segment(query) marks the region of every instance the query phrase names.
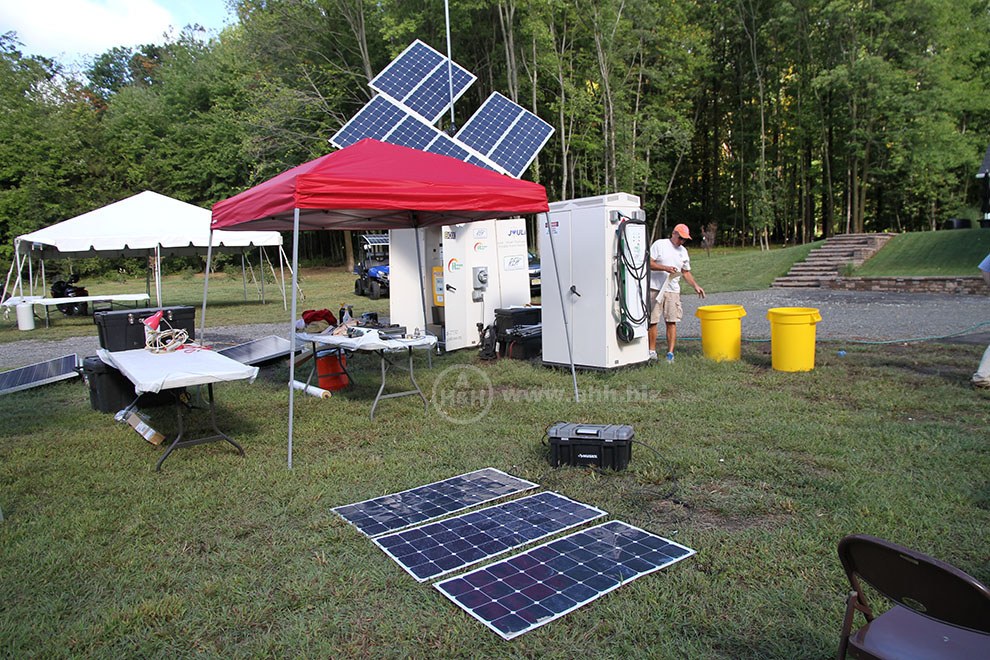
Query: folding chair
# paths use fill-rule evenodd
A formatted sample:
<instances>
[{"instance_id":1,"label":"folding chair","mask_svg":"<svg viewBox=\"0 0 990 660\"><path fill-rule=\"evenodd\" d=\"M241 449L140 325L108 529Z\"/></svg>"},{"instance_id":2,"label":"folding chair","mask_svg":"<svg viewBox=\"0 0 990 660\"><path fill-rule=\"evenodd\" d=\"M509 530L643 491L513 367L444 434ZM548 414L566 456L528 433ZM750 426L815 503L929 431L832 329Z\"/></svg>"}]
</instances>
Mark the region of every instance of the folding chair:
<instances>
[{"instance_id":1,"label":"folding chair","mask_svg":"<svg viewBox=\"0 0 990 660\"><path fill-rule=\"evenodd\" d=\"M878 538L866 535L849 535L839 542L838 553L852 589L848 597L838 656L842 660L848 655L859 658L990 658L990 590L971 576L950 565L923 554ZM860 580L868 584L892 603L892 608L878 616L874 615L862 591ZM852 633L852 626L856 610L864 615L867 624Z\"/></svg>"}]
</instances>

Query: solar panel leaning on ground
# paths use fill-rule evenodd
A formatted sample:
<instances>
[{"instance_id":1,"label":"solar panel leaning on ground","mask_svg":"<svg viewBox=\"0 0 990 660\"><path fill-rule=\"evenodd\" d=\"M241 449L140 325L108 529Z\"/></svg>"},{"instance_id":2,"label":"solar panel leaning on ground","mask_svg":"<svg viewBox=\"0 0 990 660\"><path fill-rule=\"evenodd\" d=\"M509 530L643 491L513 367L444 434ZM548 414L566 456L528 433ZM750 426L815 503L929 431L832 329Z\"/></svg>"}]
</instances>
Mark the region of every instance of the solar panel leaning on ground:
<instances>
[{"instance_id":1,"label":"solar panel leaning on ground","mask_svg":"<svg viewBox=\"0 0 990 660\"><path fill-rule=\"evenodd\" d=\"M465 69L421 41L416 40L378 74L369 84L372 89L395 100L431 123L436 122L440 117L475 81L476 77ZM451 87L453 91L453 101L451 97Z\"/></svg>"},{"instance_id":2,"label":"solar panel leaning on ground","mask_svg":"<svg viewBox=\"0 0 990 660\"><path fill-rule=\"evenodd\" d=\"M392 534L375 537L373 541L418 581L422 582L464 567L606 515L604 511L546 490L540 493Z\"/></svg>"},{"instance_id":3,"label":"solar panel leaning on ground","mask_svg":"<svg viewBox=\"0 0 990 660\"><path fill-rule=\"evenodd\" d=\"M489 467L397 493L333 508L336 513L367 536L372 537L404 528L481 504L538 487L535 483L515 477L497 469Z\"/></svg>"},{"instance_id":4,"label":"solar panel leaning on ground","mask_svg":"<svg viewBox=\"0 0 990 660\"><path fill-rule=\"evenodd\" d=\"M7 394L79 376L78 367L78 358L75 353L58 358L11 370L0 373L0 394Z\"/></svg>"},{"instance_id":5,"label":"solar panel leaning on ground","mask_svg":"<svg viewBox=\"0 0 990 660\"><path fill-rule=\"evenodd\" d=\"M554 620L633 580L670 565L696 553L691 549L620 521L611 521L555 540L462 575L437 582L434 586L457 605L507 640Z\"/></svg>"},{"instance_id":6,"label":"solar panel leaning on ground","mask_svg":"<svg viewBox=\"0 0 990 660\"><path fill-rule=\"evenodd\" d=\"M495 91L455 136L458 142L478 152L516 178L522 175L555 130L547 122Z\"/></svg>"}]
</instances>

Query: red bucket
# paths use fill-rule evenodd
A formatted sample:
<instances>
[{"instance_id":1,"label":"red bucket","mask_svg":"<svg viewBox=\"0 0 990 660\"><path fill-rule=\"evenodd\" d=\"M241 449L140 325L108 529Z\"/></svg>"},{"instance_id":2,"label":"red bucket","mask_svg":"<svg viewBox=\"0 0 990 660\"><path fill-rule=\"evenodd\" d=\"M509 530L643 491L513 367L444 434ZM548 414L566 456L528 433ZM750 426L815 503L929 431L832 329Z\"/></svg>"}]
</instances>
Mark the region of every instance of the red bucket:
<instances>
[{"instance_id":1,"label":"red bucket","mask_svg":"<svg viewBox=\"0 0 990 660\"><path fill-rule=\"evenodd\" d=\"M319 387L326 390L335 391L347 387L350 383L349 378L345 370L346 364L346 358L343 354L336 351L327 351L322 353L318 353L316 357L317 373Z\"/></svg>"}]
</instances>

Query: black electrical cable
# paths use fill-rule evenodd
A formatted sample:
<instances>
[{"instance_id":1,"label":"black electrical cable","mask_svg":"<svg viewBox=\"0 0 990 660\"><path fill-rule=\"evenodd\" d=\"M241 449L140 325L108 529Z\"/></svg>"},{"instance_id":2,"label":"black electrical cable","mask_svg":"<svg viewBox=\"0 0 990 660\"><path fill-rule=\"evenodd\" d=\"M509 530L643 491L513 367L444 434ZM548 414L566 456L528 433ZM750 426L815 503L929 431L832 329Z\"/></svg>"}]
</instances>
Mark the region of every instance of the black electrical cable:
<instances>
[{"instance_id":1,"label":"black electrical cable","mask_svg":"<svg viewBox=\"0 0 990 660\"><path fill-rule=\"evenodd\" d=\"M643 289L643 283L649 276L649 257L645 258L642 263L638 264L633 261L633 256L629 251L627 233L629 224L640 224L645 226L645 222L633 219L619 213L619 224L616 230L617 240L616 260L619 265L615 272L616 284L620 308L620 313L623 319L633 325L641 325L647 322L649 317L649 312L645 303L646 299ZM626 294L625 273L629 273L636 282L637 298L643 302L641 311L634 315L630 312L629 301Z\"/></svg>"}]
</instances>

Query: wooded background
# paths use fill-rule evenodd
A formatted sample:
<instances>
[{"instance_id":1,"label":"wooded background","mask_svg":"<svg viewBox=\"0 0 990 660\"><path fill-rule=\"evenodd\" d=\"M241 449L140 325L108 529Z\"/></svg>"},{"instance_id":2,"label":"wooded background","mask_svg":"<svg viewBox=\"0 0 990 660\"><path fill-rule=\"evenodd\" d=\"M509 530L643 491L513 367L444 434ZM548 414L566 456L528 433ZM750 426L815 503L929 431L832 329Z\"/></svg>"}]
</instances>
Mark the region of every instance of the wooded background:
<instances>
[{"instance_id":1,"label":"wooded background","mask_svg":"<svg viewBox=\"0 0 990 660\"><path fill-rule=\"evenodd\" d=\"M681 221L696 229L715 222L720 244L802 243L834 233L936 229L952 217L977 218L976 172L990 136L990 1L969 0L450 0L453 59L479 77L455 107L460 126L492 91L500 91L554 125L555 133L525 177L545 185L551 201L622 191L640 195L656 236ZM371 97L368 81L416 38L446 53L443 0L239 0L232 3L239 21L215 36L191 25L162 45L113 49L94 58L82 72L69 72L60 62L23 55L14 32L0 38L0 256L9 261L14 237L148 189L205 207L333 148L326 140ZM345 255L343 233L327 232L304 241L302 257L340 264Z\"/></svg>"}]
</instances>

